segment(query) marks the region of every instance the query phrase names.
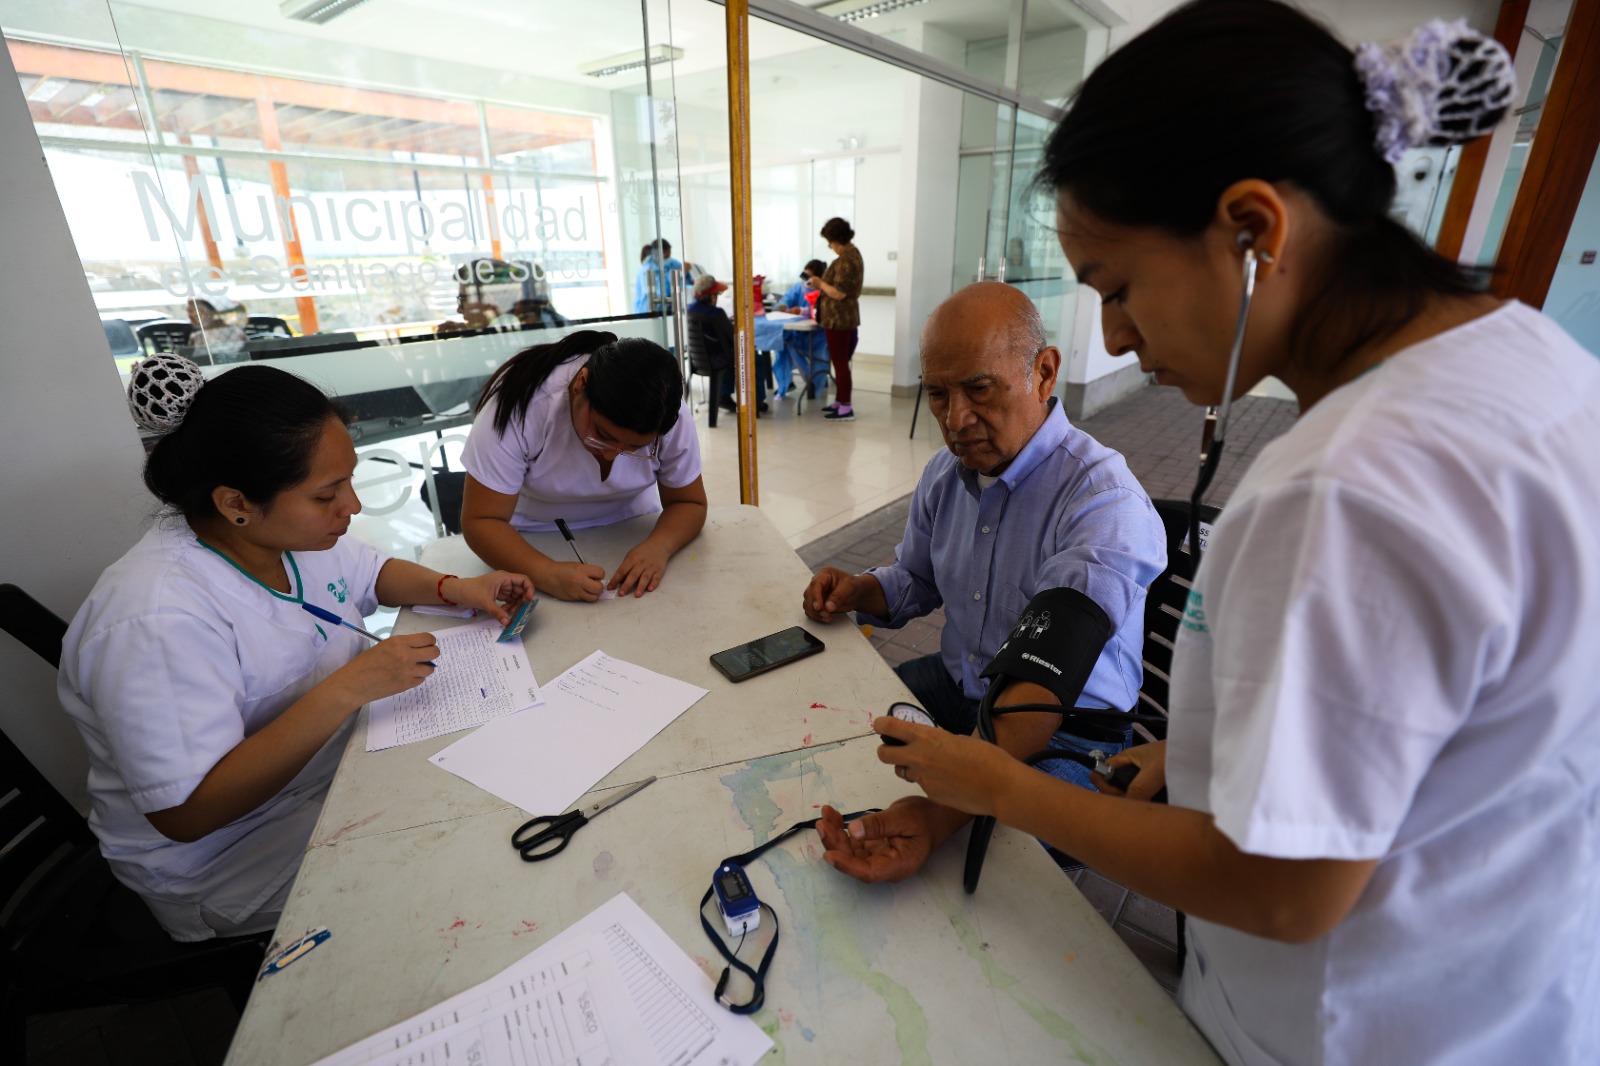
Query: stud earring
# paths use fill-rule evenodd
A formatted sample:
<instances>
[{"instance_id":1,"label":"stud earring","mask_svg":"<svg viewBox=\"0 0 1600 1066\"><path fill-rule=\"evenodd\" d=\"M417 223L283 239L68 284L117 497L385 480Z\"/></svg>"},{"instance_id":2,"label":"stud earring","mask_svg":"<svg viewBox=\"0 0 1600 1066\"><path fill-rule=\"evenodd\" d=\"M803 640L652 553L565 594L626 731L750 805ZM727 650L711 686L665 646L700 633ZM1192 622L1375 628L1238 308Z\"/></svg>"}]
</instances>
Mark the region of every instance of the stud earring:
<instances>
[{"instance_id":1,"label":"stud earring","mask_svg":"<svg viewBox=\"0 0 1600 1066\"><path fill-rule=\"evenodd\" d=\"M242 516L238 516L235 520L237 524L242 526L246 524L246 518Z\"/></svg>"}]
</instances>

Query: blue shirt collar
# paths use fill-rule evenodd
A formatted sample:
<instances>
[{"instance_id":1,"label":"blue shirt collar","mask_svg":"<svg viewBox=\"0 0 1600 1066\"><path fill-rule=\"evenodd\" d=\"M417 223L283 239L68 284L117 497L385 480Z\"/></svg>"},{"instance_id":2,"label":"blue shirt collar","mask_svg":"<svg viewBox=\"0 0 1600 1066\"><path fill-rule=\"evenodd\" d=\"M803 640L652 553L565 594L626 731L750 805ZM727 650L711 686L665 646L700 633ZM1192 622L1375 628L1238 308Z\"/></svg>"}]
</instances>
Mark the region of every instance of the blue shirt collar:
<instances>
[{"instance_id":1,"label":"blue shirt collar","mask_svg":"<svg viewBox=\"0 0 1600 1066\"><path fill-rule=\"evenodd\" d=\"M1049 406L1045 420L998 478L1010 491L1014 491L1065 438L1070 426L1057 398L1053 396L1048 401ZM965 488L975 499L982 493L978 483L978 473L960 464L958 459L957 472Z\"/></svg>"}]
</instances>

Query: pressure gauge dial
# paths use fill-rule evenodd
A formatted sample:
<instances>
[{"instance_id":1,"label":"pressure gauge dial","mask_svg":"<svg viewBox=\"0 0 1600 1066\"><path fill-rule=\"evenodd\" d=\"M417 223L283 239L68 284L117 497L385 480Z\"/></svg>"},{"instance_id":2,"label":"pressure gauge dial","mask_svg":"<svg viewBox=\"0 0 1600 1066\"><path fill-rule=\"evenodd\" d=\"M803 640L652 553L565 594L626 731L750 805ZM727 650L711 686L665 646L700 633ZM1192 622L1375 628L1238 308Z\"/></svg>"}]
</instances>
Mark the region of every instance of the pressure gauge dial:
<instances>
[{"instance_id":1,"label":"pressure gauge dial","mask_svg":"<svg viewBox=\"0 0 1600 1066\"><path fill-rule=\"evenodd\" d=\"M903 702L895 702L888 711L888 716L915 724L932 727L936 727L937 723L926 711L914 704ZM902 746L905 742L894 738L883 735L882 742L889 745Z\"/></svg>"}]
</instances>

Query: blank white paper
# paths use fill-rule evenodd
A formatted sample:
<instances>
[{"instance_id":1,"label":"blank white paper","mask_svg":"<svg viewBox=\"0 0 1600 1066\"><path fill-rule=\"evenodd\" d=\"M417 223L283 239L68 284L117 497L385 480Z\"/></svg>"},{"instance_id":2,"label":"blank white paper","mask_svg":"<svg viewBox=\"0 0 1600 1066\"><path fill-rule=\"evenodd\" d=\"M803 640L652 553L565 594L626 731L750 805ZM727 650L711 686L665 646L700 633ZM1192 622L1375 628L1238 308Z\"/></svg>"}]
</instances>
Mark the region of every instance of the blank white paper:
<instances>
[{"instance_id":1,"label":"blank white paper","mask_svg":"<svg viewBox=\"0 0 1600 1066\"><path fill-rule=\"evenodd\" d=\"M429 761L533 815L562 813L708 691L597 651L540 689L543 706L493 721L434 755Z\"/></svg>"}]
</instances>

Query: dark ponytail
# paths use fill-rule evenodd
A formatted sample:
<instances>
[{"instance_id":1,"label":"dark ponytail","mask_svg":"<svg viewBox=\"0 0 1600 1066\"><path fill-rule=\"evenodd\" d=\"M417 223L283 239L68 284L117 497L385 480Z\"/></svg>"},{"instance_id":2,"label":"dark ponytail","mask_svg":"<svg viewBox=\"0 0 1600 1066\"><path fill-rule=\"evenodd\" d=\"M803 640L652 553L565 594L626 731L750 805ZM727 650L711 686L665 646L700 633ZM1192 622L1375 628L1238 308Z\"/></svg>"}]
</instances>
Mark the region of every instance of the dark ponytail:
<instances>
[{"instance_id":1,"label":"dark ponytail","mask_svg":"<svg viewBox=\"0 0 1600 1066\"><path fill-rule=\"evenodd\" d=\"M229 370L199 388L177 428L158 439L144 466L144 482L153 495L179 512L193 525L217 514L211 492L221 485L239 490L253 505L268 510L279 492L305 481L328 421L346 421L347 412L315 386L290 373L267 366L251 365Z\"/></svg>"},{"instance_id":2,"label":"dark ponytail","mask_svg":"<svg viewBox=\"0 0 1600 1066\"><path fill-rule=\"evenodd\" d=\"M1376 125L1350 50L1304 13L1274 0L1196 0L1176 10L1110 55L1082 84L1069 110L1046 144L1039 182L1104 220L1128 227L1156 227L1179 237L1196 237L1212 223L1221 194L1234 182L1249 179L1289 183L1310 196L1335 227L1334 249L1307 290L1314 292L1290 339L1298 353L1316 352L1333 365L1357 348L1390 335L1418 313L1430 295L1464 296L1483 291L1485 275L1440 257L1388 214L1397 188L1393 169L1375 146Z\"/></svg>"},{"instance_id":3,"label":"dark ponytail","mask_svg":"<svg viewBox=\"0 0 1600 1066\"><path fill-rule=\"evenodd\" d=\"M589 371L584 395L597 413L633 433L662 436L676 425L683 396L683 380L677 360L664 347L642 338L618 338L609 332L582 330L569 334L554 343L527 348L499 368L487 384L474 411L481 411L492 398L498 401L493 426L502 437L513 420L522 421L535 394L557 367L585 355Z\"/></svg>"}]
</instances>

